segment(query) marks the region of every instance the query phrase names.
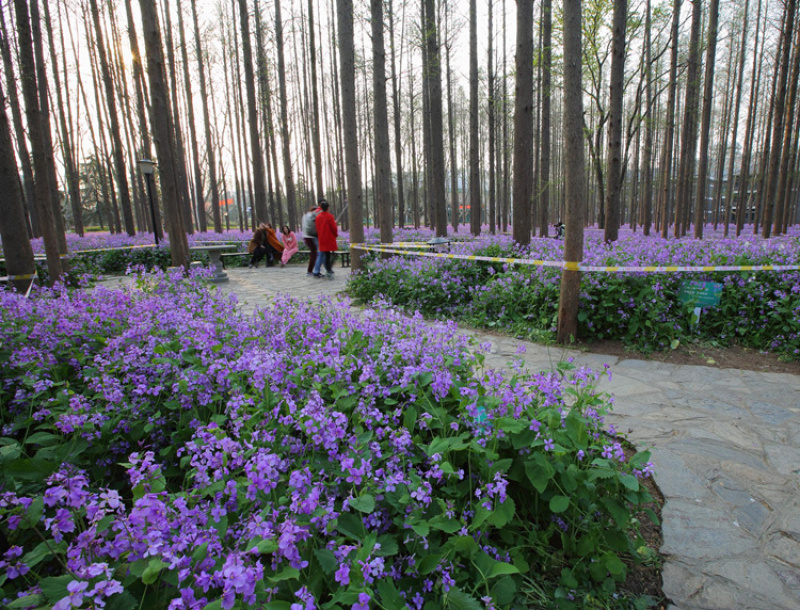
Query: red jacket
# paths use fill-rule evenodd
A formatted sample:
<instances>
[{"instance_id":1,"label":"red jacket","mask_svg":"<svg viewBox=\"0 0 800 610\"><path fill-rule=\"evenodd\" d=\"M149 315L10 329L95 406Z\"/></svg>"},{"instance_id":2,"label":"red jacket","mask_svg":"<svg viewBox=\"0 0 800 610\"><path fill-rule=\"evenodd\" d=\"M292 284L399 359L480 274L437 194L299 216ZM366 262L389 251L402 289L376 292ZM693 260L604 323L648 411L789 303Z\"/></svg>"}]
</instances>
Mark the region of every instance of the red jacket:
<instances>
[{"instance_id":1,"label":"red jacket","mask_svg":"<svg viewBox=\"0 0 800 610\"><path fill-rule=\"evenodd\" d=\"M315 220L319 245L319 251L324 252L332 252L338 249L336 238L338 237L338 230L334 216L329 212L325 211L321 211L317 216Z\"/></svg>"}]
</instances>

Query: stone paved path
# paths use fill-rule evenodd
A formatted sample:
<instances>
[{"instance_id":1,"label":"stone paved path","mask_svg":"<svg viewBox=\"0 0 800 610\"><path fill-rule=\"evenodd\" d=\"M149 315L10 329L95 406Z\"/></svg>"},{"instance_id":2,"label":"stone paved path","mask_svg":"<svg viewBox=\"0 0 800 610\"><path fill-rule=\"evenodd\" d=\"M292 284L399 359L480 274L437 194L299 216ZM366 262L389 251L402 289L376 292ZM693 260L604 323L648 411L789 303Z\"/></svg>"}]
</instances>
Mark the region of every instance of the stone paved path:
<instances>
[{"instance_id":1,"label":"stone paved path","mask_svg":"<svg viewBox=\"0 0 800 610\"><path fill-rule=\"evenodd\" d=\"M800 610L800 376L694 366L683 366L567 351L525 342L527 367L534 371L545 370L569 355L579 363L599 370L605 362L611 365L612 379L603 381L600 388L615 396L615 410L609 420L640 448L651 448L657 482L666 500L663 511L663 590L678 610ZM299 299L335 295L344 289L348 270L336 267L337 277L332 281L307 277L303 267L293 265L286 268L228 270L230 281L219 288L226 293L235 293L246 311L267 303L271 294L287 292ZM480 341L493 344L486 364L503 369L516 355L520 340L473 333Z\"/></svg>"}]
</instances>

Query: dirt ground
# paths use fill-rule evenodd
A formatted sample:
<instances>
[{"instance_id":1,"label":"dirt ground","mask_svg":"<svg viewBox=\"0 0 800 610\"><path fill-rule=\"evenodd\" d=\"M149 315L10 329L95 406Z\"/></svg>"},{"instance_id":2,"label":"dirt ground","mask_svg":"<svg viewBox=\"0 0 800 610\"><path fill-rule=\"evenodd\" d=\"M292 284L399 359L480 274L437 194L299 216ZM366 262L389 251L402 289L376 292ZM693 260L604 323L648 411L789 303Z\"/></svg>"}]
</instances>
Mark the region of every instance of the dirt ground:
<instances>
[{"instance_id":1,"label":"dirt ground","mask_svg":"<svg viewBox=\"0 0 800 610\"><path fill-rule=\"evenodd\" d=\"M621 359L642 359L681 365L711 366L717 368L731 368L764 372L786 373L800 375L800 361L785 361L775 354L758 351L740 346L720 347L697 344L680 345L674 350L644 354L630 350L619 341L601 341L603 342L579 343L578 349L588 352L615 356Z\"/></svg>"}]
</instances>

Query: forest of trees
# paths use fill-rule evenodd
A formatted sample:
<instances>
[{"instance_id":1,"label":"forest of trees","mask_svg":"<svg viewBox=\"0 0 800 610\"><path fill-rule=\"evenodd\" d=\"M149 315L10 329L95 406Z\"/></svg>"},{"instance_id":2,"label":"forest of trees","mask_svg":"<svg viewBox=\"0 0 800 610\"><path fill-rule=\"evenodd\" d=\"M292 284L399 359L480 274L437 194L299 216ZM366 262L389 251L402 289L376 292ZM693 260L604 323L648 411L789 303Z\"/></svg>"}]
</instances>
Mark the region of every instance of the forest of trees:
<instances>
[{"instance_id":1,"label":"forest of trees","mask_svg":"<svg viewBox=\"0 0 800 610\"><path fill-rule=\"evenodd\" d=\"M136 161L150 158L158 160L158 222L170 233L174 261L185 261L186 232L250 228L260 220L295 226L308 204L326 196L353 241L360 241L364 225L380 227L381 239L391 241L393 227L430 226L439 236L467 225L473 234L511 230L518 243L551 233L553 222L568 217L603 228L608 242L617 239L620 226L679 238L691 231L699 239L708 223L737 235L746 230L770 238L798 221L800 34L797 0L667 1L594 0L558 3L551 0L369 0L137 0L13 0L0 9L1 83L0 178L4 192L0 223L7 258L25 247L14 245L21 235L43 236L51 275L59 276L66 232L98 228L131 234L153 230L145 182ZM565 62L568 18L580 17L579 53L583 147L578 207L568 215L569 129L581 120L568 112Z\"/></svg>"}]
</instances>

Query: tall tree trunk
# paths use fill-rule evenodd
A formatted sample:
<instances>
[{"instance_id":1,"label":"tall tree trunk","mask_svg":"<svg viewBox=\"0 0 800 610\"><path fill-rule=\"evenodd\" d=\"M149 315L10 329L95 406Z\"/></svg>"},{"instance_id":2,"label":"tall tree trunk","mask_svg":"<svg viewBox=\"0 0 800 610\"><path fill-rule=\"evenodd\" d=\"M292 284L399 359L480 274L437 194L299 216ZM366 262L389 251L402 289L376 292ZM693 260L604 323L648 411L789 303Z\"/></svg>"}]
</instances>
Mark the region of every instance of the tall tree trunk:
<instances>
[{"instance_id":1,"label":"tall tree trunk","mask_svg":"<svg viewBox=\"0 0 800 610\"><path fill-rule=\"evenodd\" d=\"M547 237L549 233L549 204L551 161L551 89L552 49L552 0L543 0L542 7L542 59L541 72L542 76L541 129L540 168L538 192L539 230L540 237Z\"/></svg>"},{"instance_id":2,"label":"tall tree trunk","mask_svg":"<svg viewBox=\"0 0 800 610\"><path fill-rule=\"evenodd\" d=\"M584 179L583 118L581 71L581 0L564 0L563 10L564 84L563 128L565 165L566 229L564 249L565 265L561 279L557 328L557 341L565 345L577 337L581 272L571 267L582 261L583 253L583 230L585 215Z\"/></svg>"},{"instance_id":3,"label":"tall tree trunk","mask_svg":"<svg viewBox=\"0 0 800 610\"><path fill-rule=\"evenodd\" d=\"M441 62L436 20L435 0L426 0L426 27L427 65L425 69L427 89L429 94L431 150L431 165L430 180L432 215L435 219L436 235L443 237L447 235L447 219L445 193L444 161L441 89Z\"/></svg>"},{"instance_id":4,"label":"tall tree trunk","mask_svg":"<svg viewBox=\"0 0 800 610\"><path fill-rule=\"evenodd\" d=\"M753 125L755 121L755 112L760 84L761 68L763 60L763 39L762 43L762 53L758 52L758 43L761 30L761 15L762 1L758 1L755 35L755 41L753 51L753 63L750 93L750 101L748 107L748 115L745 132L741 167L740 174L739 197L737 202L736 219L736 237L742 233L745 217L745 208L750 205L749 197L747 191L749 187L750 162L753 138Z\"/></svg>"},{"instance_id":5,"label":"tall tree trunk","mask_svg":"<svg viewBox=\"0 0 800 610\"><path fill-rule=\"evenodd\" d=\"M346 162L349 227L351 243L364 243L361 172L359 165L356 109L354 32L353 21L353 0L337 0L338 13L340 74L341 81L342 115ZM361 258L362 252L351 248L351 264L353 272L361 271L363 267Z\"/></svg>"},{"instance_id":6,"label":"tall tree trunk","mask_svg":"<svg viewBox=\"0 0 800 610\"><path fill-rule=\"evenodd\" d=\"M610 83L608 140L608 164L607 193L605 203L605 222L604 239L607 244L617 240L620 226L620 204L622 181L622 138L625 50L625 45L627 18L627 0L615 0L614 5L613 20L612 57Z\"/></svg>"},{"instance_id":7,"label":"tall tree trunk","mask_svg":"<svg viewBox=\"0 0 800 610\"><path fill-rule=\"evenodd\" d=\"M101 25L97 0L90 0L90 5L95 31L101 73L106 95L105 95L110 124L110 133L112 141L115 175L126 233L131 236L135 234L127 175L116 105L116 98Z\"/></svg>"},{"instance_id":8,"label":"tall tree trunk","mask_svg":"<svg viewBox=\"0 0 800 610\"><path fill-rule=\"evenodd\" d=\"M740 110L744 76L744 69L746 54L749 11L749 0L745 0L741 40L740 44L738 70L732 125L732 132L730 144L729 173L729 177L726 187L725 206L726 206L724 235L727 237L731 220L731 212L733 196L733 188L736 178L734 171L739 117ZM741 183L741 173L739 177Z\"/></svg>"},{"instance_id":9,"label":"tall tree trunk","mask_svg":"<svg viewBox=\"0 0 800 610\"><path fill-rule=\"evenodd\" d=\"M11 279L11 285L20 292L25 292L32 282L35 269L33 252L27 229L26 214L16 165L14 161L15 155L6 110L6 100L1 80L0 82L0 191L4 194L0 199L0 239L2 240L6 271Z\"/></svg>"},{"instance_id":10,"label":"tall tree trunk","mask_svg":"<svg viewBox=\"0 0 800 610\"><path fill-rule=\"evenodd\" d=\"M25 104L28 132L31 143L34 171L34 193L41 224L49 275L52 282L59 281L63 273L56 227L51 200L50 174L47 165L45 146L44 130L49 130L49 121L47 116L43 116L39 103L39 89L47 89L47 83L38 78L35 63L30 19L27 0L14 0L19 52L20 76Z\"/></svg>"},{"instance_id":11,"label":"tall tree trunk","mask_svg":"<svg viewBox=\"0 0 800 610\"><path fill-rule=\"evenodd\" d=\"M460 221L459 212L458 189L458 167L456 146L454 100L452 90L453 80L451 66L451 43L445 44L446 60L446 74L448 105L448 134L450 149L450 188L451 224L455 234L458 230ZM448 17L450 13L450 7L445 12L445 37L449 37L448 23Z\"/></svg>"},{"instance_id":12,"label":"tall tree trunk","mask_svg":"<svg viewBox=\"0 0 800 610\"><path fill-rule=\"evenodd\" d=\"M246 85L248 108L248 117L250 133L251 155L253 183L254 213L257 219L262 222L266 220L268 216L266 201L266 188L264 170L264 163L258 131L258 116L256 104L255 81L250 36L248 12L246 0L238 0L240 17L242 40L242 49L244 68L244 78Z\"/></svg>"},{"instance_id":13,"label":"tall tree trunk","mask_svg":"<svg viewBox=\"0 0 800 610\"><path fill-rule=\"evenodd\" d=\"M22 168L24 203L30 218L31 237L41 237L41 223L34 195L34 180L33 169L27 143L26 132L23 124L21 111L22 105L17 92L17 86L8 39L8 34L5 22L4 11L0 10L0 51L2 58L9 98L9 105L11 109L14 131L16 135L17 153Z\"/></svg>"},{"instance_id":14,"label":"tall tree trunk","mask_svg":"<svg viewBox=\"0 0 800 610\"><path fill-rule=\"evenodd\" d=\"M389 243L393 242L392 235L393 215L392 210L391 161L387 107L385 65L385 53L383 33L383 0L371 0L372 47L373 55L373 102L375 137L375 169L377 182L375 191L376 207L379 212L381 243Z\"/></svg>"},{"instance_id":15,"label":"tall tree trunk","mask_svg":"<svg viewBox=\"0 0 800 610\"><path fill-rule=\"evenodd\" d=\"M58 67L55 52L55 42L53 34L48 2L44 2L44 8L45 24L48 40L53 79L55 87L61 133L62 150L65 175L73 217L75 232L79 235L84 236L80 193L79 178L73 155L72 135L68 127Z\"/></svg>"},{"instance_id":16,"label":"tall tree trunk","mask_svg":"<svg viewBox=\"0 0 800 610\"><path fill-rule=\"evenodd\" d=\"M531 181L533 125L533 0L517 0L517 32L514 134L513 173L513 240L522 247L530 244L531 230L530 210L532 193ZM582 113L579 120L582 127ZM576 18L580 24L580 15Z\"/></svg>"},{"instance_id":17,"label":"tall tree trunk","mask_svg":"<svg viewBox=\"0 0 800 610\"><path fill-rule=\"evenodd\" d=\"M388 0L390 39L391 71L392 85L395 160L397 181L397 195L398 227L403 229L405 222L405 208L404 181L402 157L401 124L401 113L400 109L401 89L398 74L396 70L396 57L394 27L394 17L392 0ZM402 48L400 61L402 65Z\"/></svg>"},{"instance_id":18,"label":"tall tree trunk","mask_svg":"<svg viewBox=\"0 0 800 610\"><path fill-rule=\"evenodd\" d=\"M46 164L49 175L50 201L56 228L56 234L61 254L67 254L66 233L64 218L62 213L54 155L54 148L50 124L50 106L49 89L44 56L44 44L41 30L38 0L29 0L30 7L31 29L33 40L35 68L37 73L40 114L48 122L45 129L43 125L42 135L44 140Z\"/></svg>"},{"instance_id":19,"label":"tall tree trunk","mask_svg":"<svg viewBox=\"0 0 800 610\"><path fill-rule=\"evenodd\" d=\"M495 191L496 185L495 162L495 90L493 60L493 38L494 34L493 27L493 11L492 6L493 0L488 0L488 53L487 62L488 68L487 72L488 84L488 135L489 159L488 163L489 175L489 229L491 234L496 234L495 217L496 200Z\"/></svg>"},{"instance_id":20,"label":"tall tree trunk","mask_svg":"<svg viewBox=\"0 0 800 610\"><path fill-rule=\"evenodd\" d=\"M186 37L182 10L179 3L178 8L178 15L179 33L183 67L184 89L186 98L187 116L192 160L192 167L194 175L194 206L197 218L198 228L201 232L207 232L208 228L207 224L202 174L199 162L199 150L196 130L193 97L193 90L189 72L188 45ZM191 0L193 18L196 18L196 0ZM196 43L199 48L199 31L195 29ZM202 100L206 99L205 93L201 92ZM201 56L198 47L198 60Z\"/></svg>"},{"instance_id":21,"label":"tall tree trunk","mask_svg":"<svg viewBox=\"0 0 800 610\"><path fill-rule=\"evenodd\" d=\"M708 155L711 113L713 102L713 87L717 36L718 10L719 0L711 0L709 8L708 41L704 84L702 124L701 129L700 151L696 196L695 200L694 237L702 240L705 214L708 164ZM734 179L730 176L730 180Z\"/></svg>"},{"instance_id":22,"label":"tall tree trunk","mask_svg":"<svg viewBox=\"0 0 800 610\"><path fill-rule=\"evenodd\" d=\"M508 94L507 87L508 81L506 31L506 4L504 0L502 5L503 23L503 91L502 95L503 99L503 176L502 221L502 229L504 233L508 231L510 193L509 184L510 180L509 161L508 126Z\"/></svg>"},{"instance_id":23,"label":"tall tree trunk","mask_svg":"<svg viewBox=\"0 0 800 610\"><path fill-rule=\"evenodd\" d=\"M290 138L286 85L286 76L284 54L283 27L281 12L281 0L275 0L276 24L276 41L278 60L278 74L282 131L282 141L284 168L284 178L286 185L286 194L289 224L293 227L297 226L296 213L295 190L292 172Z\"/></svg>"},{"instance_id":24,"label":"tall tree trunk","mask_svg":"<svg viewBox=\"0 0 800 610\"><path fill-rule=\"evenodd\" d=\"M789 174L791 159L794 147L794 140L797 136L795 125L795 112L798 90L798 80L800 80L800 28L795 27L795 34L796 38L793 45L791 75L789 82L788 102L785 114L785 122L777 191L775 199L775 209L773 231L774 235L779 235L783 232L784 220L784 213L789 204L785 198L787 194L786 190L790 180Z\"/></svg>"},{"instance_id":25,"label":"tall tree trunk","mask_svg":"<svg viewBox=\"0 0 800 610\"><path fill-rule=\"evenodd\" d=\"M470 93L470 154L469 159L470 175L469 180L470 202L470 228L472 235L478 236L481 231L481 217L479 148L478 127L479 120L478 113L478 88L477 27L477 5L476 0L470 0L470 32L469 36L470 54L470 75L469 79Z\"/></svg>"},{"instance_id":26,"label":"tall tree trunk","mask_svg":"<svg viewBox=\"0 0 800 610\"><path fill-rule=\"evenodd\" d=\"M689 49L687 64L686 94L684 106L684 116L681 137L681 152L675 206L675 214L674 237L680 237L685 234L686 228L683 221L685 213L689 210L691 203L691 194L697 143L697 122L700 78L700 33L702 17L702 4L700 0L695 0L692 4L693 8Z\"/></svg>"},{"instance_id":27,"label":"tall tree trunk","mask_svg":"<svg viewBox=\"0 0 800 610\"><path fill-rule=\"evenodd\" d=\"M414 93L414 81L412 80L409 90L410 96L410 122L411 140L412 162L412 207L414 228L418 229L420 225L419 196L418 187L417 153L416 155L416 134L414 118L415 116Z\"/></svg>"},{"instance_id":28,"label":"tall tree trunk","mask_svg":"<svg viewBox=\"0 0 800 610\"><path fill-rule=\"evenodd\" d=\"M309 22L309 43L311 76L312 94L312 126L311 131L314 155L315 167L315 176L316 198L324 197L323 168L320 137L320 118L317 67L314 18L313 0L308 0Z\"/></svg>"},{"instance_id":29,"label":"tall tree trunk","mask_svg":"<svg viewBox=\"0 0 800 610\"><path fill-rule=\"evenodd\" d=\"M165 219L169 234L171 260L173 265L188 268L190 257L187 236L183 222L183 216L179 201L178 185L176 184L175 157L173 149L174 126L168 102L169 93L165 79L165 70L160 30L156 11L155 0L139 0L147 61L147 70L151 100L151 122L159 166L159 179L164 205Z\"/></svg>"},{"instance_id":30,"label":"tall tree trunk","mask_svg":"<svg viewBox=\"0 0 800 610\"><path fill-rule=\"evenodd\" d=\"M646 68L645 79L646 112L644 117L645 125L645 133L643 157L644 179L643 212L642 216L643 234L649 237L652 220L653 202L653 173L652 162L654 126L655 122L653 108L653 65L651 31L652 27L651 6L651 0L646 0L645 33L645 64Z\"/></svg>"},{"instance_id":31,"label":"tall tree trunk","mask_svg":"<svg viewBox=\"0 0 800 610\"><path fill-rule=\"evenodd\" d=\"M661 169L662 175L661 179L659 207L661 212L661 230L662 238L667 239L670 221L670 196L672 177L672 166L675 124L675 109L677 93L677 66L681 0L673 0L673 17L672 24L669 86L666 115L666 127L662 152Z\"/></svg>"},{"instance_id":32,"label":"tall tree trunk","mask_svg":"<svg viewBox=\"0 0 800 610\"><path fill-rule=\"evenodd\" d=\"M776 197L778 191L779 171L786 120L785 112L787 96L788 76L790 69L790 55L792 43L797 0L787 0L785 7L785 15L784 26L781 36L782 42L779 65L780 74L773 107L772 141L770 157L768 178L766 184L766 197L764 203L762 219L762 234L763 238L769 238L771 234Z\"/></svg>"}]
</instances>

